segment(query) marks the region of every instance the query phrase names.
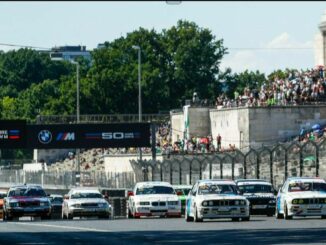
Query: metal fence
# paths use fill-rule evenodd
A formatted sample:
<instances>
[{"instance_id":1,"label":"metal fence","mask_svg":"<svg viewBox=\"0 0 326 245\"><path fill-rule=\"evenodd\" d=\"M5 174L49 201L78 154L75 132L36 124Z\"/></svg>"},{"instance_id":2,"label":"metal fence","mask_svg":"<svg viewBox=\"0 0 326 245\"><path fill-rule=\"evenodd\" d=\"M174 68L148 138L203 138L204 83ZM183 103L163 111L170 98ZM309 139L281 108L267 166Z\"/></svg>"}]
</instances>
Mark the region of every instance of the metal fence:
<instances>
[{"instance_id":1,"label":"metal fence","mask_svg":"<svg viewBox=\"0 0 326 245\"><path fill-rule=\"evenodd\" d=\"M189 155L165 155L162 162L148 161L131 161L132 165L135 171L136 181L150 180L155 181L167 181L174 185L181 184L192 184L199 179L210 179L214 178L229 179L252 178L258 178L268 180L273 184L275 188L279 187L287 177L294 176L319 176L326 179L326 139L318 143L311 141L303 143L295 142L284 144L278 144L271 147L264 147L257 149L251 149L245 153L238 150L226 153L201 154Z\"/></svg>"},{"instance_id":2,"label":"metal fence","mask_svg":"<svg viewBox=\"0 0 326 245\"><path fill-rule=\"evenodd\" d=\"M76 183L80 183L80 186L87 186L91 187L94 186L102 188L132 188L135 184L135 176L134 172L125 172L121 173L115 172L102 172L98 171L90 172L81 172L79 173L74 171L64 172L50 171L52 172L44 172L40 171L36 172L29 172L21 170L0 170L0 187L9 187L13 185L24 184L39 184L45 188L54 189L69 189L74 186L76 186Z\"/></svg>"}]
</instances>

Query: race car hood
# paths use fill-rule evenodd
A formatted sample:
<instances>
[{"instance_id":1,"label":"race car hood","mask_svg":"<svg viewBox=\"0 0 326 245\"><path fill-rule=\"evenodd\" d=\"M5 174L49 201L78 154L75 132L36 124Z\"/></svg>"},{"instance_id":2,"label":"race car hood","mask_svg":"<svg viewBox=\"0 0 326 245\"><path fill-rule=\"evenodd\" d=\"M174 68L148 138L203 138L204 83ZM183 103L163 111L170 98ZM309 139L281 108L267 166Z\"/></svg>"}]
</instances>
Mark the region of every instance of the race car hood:
<instances>
[{"instance_id":1,"label":"race car hood","mask_svg":"<svg viewBox=\"0 0 326 245\"><path fill-rule=\"evenodd\" d=\"M68 202L69 205L77 204L88 203L107 203L107 201L105 199L101 198L81 198L77 199L69 199Z\"/></svg>"},{"instance_id":2,"label":"race car hood","mask_svg":"<svg viewBox=\"0 0 326 245\"><path fill-rule=\"evenodd\" d=\"M236 195L223 194L219 195L215 194L209 194L207 195L199 195L197 196L197 200L201 201L208 200L246 200L246 198L244 196Z\"/></svg>"},{"instance_id":3,"label":"race car hood","mask_svg":"<svg viewBox=\"0 0 326 245\"><path fill-rule=\"evenodd\" d=\"M326 198L326 192L314 191L304 191L302 192L293 192L287 193L287 198L291 199L298 198Z\"/></svg>"},{"instance_id":4,"label":"race car hood","mask_svg":"<svg viewBox=\"0 0 326 245\"><path fill-rule=\"evenodd\" d=\"M150 201L148 202L157 201L175 201L179 200L178 196L173 194L152 194L150 195L138 195L134 196L134 201Z\"/></svg>"},{"instance_id":5,"label":"race car hood","mask_svg":"<svg viewBox=\"0 0 326 245\"><path fill-rule=\"evenodd\" d=\"M272 193L244 193L243 196L249 199L252 198L275 198L274 194Z\"/></svg>"}]
</instances>

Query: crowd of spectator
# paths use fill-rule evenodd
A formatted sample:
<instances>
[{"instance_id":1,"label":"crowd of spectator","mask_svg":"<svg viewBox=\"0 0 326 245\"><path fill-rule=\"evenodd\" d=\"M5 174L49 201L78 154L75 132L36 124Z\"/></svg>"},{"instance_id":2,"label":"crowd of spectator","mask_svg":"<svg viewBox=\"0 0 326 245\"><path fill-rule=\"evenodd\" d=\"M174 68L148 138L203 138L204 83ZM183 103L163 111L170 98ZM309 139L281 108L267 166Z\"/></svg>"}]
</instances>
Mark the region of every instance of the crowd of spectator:
<instances>
[{"instance_id":1,"label":"crowd of spectator","mask_svg":"<svg viewBox=\"0 0 326 245\"><path fill-rule=\"evenodd\" d=\"M217 97L215 104L217 108L244 106L272 106L276 105L281 106L292 105L296 105L308 103L324 102L325 100L326 79L324 79L324 71L322 67L305 71L295 71L289 72L288 78L284 79L276 77L270 81L265 81L260 88L249 89L249 87L245 88L242 95L237 91L234 92L234 98L232 99L223 94Z\"/></svg>"}]
</instances>

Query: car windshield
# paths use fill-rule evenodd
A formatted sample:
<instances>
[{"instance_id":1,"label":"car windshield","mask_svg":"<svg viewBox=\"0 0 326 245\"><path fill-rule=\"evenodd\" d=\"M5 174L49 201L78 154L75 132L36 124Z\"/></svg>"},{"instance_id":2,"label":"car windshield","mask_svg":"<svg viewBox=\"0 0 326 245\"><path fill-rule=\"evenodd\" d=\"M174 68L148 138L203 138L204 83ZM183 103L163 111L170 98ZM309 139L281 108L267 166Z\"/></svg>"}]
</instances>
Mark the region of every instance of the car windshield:
<instances>
[{"instance_id":1,"label":"car windshield","mask_svg":"<svg viewBox=\"0 0 326 245\"><path fill-rule=\"evenodd\" d=\"M71 196L71 199L89 198L102 198L102 195L100 193L96 193L90 192L92 193L82 192L75 192L77 193L73 193Z\"/></svg>"},{"instance_id":2,"label":"car windshield","mask_svg":"<svg viewBox=\"0 0 326 245\"><path fill-rule=\"evenodd\" d=\"M204 195L209 194L237 194L236 188L234 185L226 184L204 183L206 184L203 184L199 185L198 190L198 194Z\"/></svg>"},{"instance_id":3,"label":"car windshield","mask_svg":"<svg viewBox=\"0 0 326 245\"><path fill-rule=\"evenodd\" d=\"M244 193L272 193L272 187L268 185L264 185L254 184L252 185L244 185L238 186L239 190Z\"/></svg>"},{"instance_id":4,"label":"car windshield","mask_svg":"<svg viewBox=\"0 0 326 245\"><path fill-rule=\"evenodd\" d=\"M54 202L58 203L62 203L63 202L63 198L61 197L50 197L51 202L54 203Z\"/></svg>"},{"instance_id":5,"label":"car windshield","mask_svg":"<svg viewBox=\"0 0 326 245\"><path fill-rule=\"evenodd\" d=\"M145 187L141 187L137 188L136 195L140 195L157 194L175 194L174 189L172 187L164 186L143 186Z\"/></svg>"},{"instance_id":6,"label":"car windshield","mask_svg":"<svg viewBox=\"0 0 326 245\"><path fill-rule=\"evenodd\" d=\"M326 183L314 182L292 182L294 183L290 183L289 186L288 191L291 192L311 191L319 191L326 192Z\"/></svg>"},{"instance_id":7,"label":"car windshield","mask_svg":"<svg viewBox=\"0 0 326 245\"><path fill-rule=\"evenodd\" d=\"M17 189L10 190L8 197L17 196L36 197L46 197L46 194L43 189L37 188L15 188Z\"/></svg>"}]
</instances>

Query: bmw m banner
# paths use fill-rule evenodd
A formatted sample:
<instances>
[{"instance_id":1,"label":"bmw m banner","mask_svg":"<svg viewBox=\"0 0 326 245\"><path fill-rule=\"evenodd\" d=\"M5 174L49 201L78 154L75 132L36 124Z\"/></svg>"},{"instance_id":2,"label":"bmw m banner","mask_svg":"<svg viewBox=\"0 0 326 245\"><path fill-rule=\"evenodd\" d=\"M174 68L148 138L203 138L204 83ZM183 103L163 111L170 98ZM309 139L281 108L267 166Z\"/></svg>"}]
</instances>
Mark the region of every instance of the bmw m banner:
<instances>
[{"instance_id":1,"label":"bmw m banner","mask_svg":"<svg viewBox=\"0 0 326 245\"><path fill-rule=\"evenodd\" d=\"M70 148L108 148L112 147L116 148L121 147L150 147L150 124L146 123L132 123L130 124L68 124L60 125L56 124L48 125L29 125L27 133L27 148L46 149L55 148L59 149Z\"/></svg>"},{"instance_id":2,"label":"bmw m banner","mask_svg":"<svg viewBox=\"0 0 326 245\"><path fill-rule=\"evenodd\" d=\"M0 120L0 149L26 148L26 121L22 120Z\"/></svg>"}]
</instances>

